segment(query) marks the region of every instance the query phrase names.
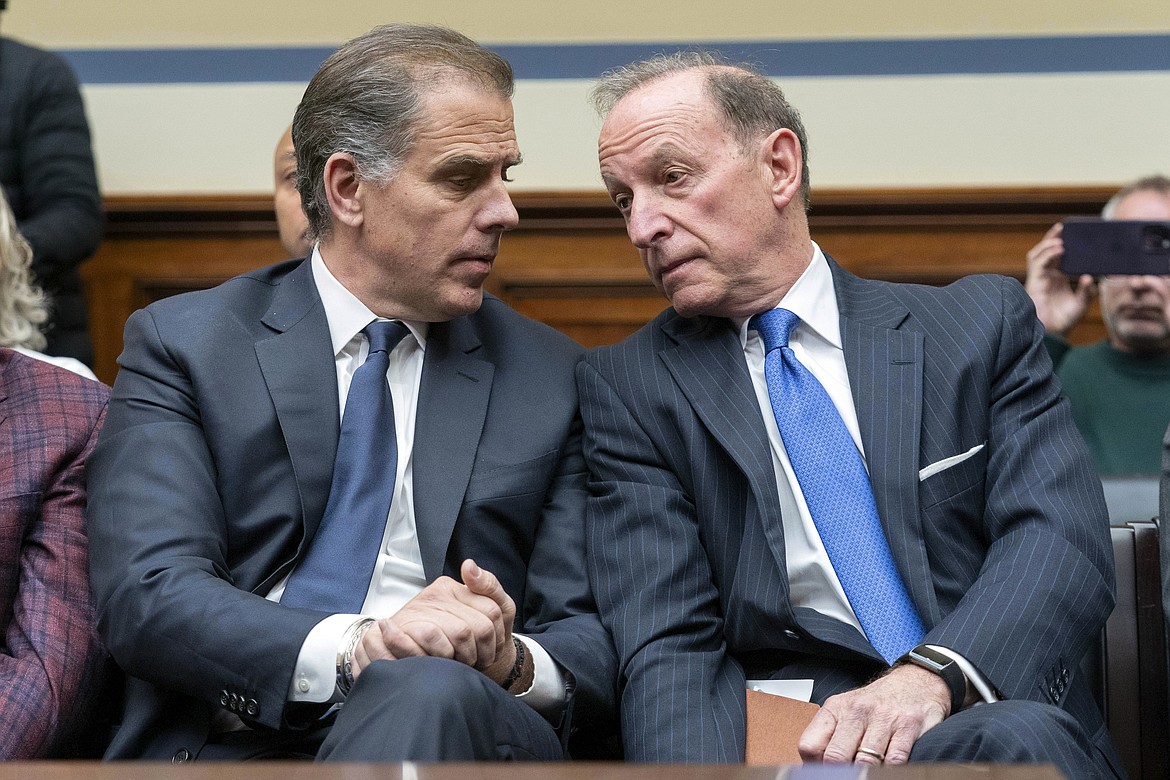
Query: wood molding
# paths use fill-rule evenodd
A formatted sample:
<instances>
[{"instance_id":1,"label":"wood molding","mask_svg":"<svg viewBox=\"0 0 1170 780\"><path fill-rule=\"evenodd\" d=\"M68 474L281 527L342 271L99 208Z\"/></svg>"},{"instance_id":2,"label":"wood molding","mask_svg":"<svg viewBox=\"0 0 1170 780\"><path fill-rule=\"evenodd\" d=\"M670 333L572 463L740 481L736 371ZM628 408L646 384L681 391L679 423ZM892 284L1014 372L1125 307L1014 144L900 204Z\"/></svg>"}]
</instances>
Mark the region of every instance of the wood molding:
<instances>
[{"instance_id":1,"label":"wood molding","mask_svg":"<svg viewBox=\"0 0 1170 780\"><path fill-rule=\"evenodd\" d=\"M1023 278L1025 254L1051 224L1069 215L1097 213L1115 187L1070 187L894 189L814 189L809 219L814 239L839 262L860 276L940 285L972 273L1001 273ZM122 195L106 197L107 235L97 254L82 267L90 305L98 376L109 383L114 378L124 322L134 310L165 295L212 286L234 275L284 259L278 240L270 195L191 195ZM636 252L626 238L622 219L604 191L514 192L521 225L505 238L487 287L523 313L555 326L588 346L619 341L667 305L648 281ZM1078 343L1100 338L1104 330L1094 312L1073 336Z\"/></svg>"}]
</instances>

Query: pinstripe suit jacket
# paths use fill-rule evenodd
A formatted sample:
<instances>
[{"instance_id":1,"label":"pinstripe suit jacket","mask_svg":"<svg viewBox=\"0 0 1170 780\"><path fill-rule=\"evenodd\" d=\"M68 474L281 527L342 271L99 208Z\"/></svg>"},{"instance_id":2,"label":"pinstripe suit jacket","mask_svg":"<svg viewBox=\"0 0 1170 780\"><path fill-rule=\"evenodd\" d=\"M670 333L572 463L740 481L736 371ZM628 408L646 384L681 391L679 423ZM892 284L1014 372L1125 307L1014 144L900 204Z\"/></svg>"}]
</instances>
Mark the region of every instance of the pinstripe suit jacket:
<instances>
[{"instance_id":1,"label":"pinstripe suit jacket","mask_svg":"<svg viewBox=\"0 0 1170 780\"><path fill-rule=\"evenodd\" d=\"M927 629L926 641L953 648L973 662L1005 696L1065 706L1101 744L1108 743L1098 710L1076 673L1079 661L1113 606L1113 567L1101 488L1050 367L1030 301L1018 283L1002 277L970 277L943 289L861 280L831 262L840 312L845 355L877 505L893 555ZM736 761L743 760L745 677L815 677L814 699L862 684L885 665L857 629L790 603L779 502L767 437L736 332L727 319L679 317L671 308L624 343L594 351L577 367L593 491L588 512L590 571L603 619L614 635L619 655L623 735L628 758L647 761ZM977 455L920 481L919 469L983 444Z\"/></svg>"}]
</instances>

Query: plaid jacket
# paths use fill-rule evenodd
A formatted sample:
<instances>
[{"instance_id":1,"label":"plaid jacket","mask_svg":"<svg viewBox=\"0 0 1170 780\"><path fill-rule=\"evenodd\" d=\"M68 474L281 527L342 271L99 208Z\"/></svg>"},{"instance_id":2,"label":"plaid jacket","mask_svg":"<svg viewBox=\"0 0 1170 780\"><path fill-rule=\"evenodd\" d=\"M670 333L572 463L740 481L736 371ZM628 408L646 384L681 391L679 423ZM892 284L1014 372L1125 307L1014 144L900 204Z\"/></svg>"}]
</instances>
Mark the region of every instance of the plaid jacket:
<instances>
[{"instance_id":1,"label":"plaid jacket","mask_svg":"<svg viewBox=\"0 0 1170 780\"><path fill-rule=\"evenodd\" d=\"M85 464L104 418L109 391L104 385L6 349L0 349L0 636L0 759L39 758L66 744L71 733L84 724L95 696L94 685L105 656L96 632L88 579L88 543L85 522Z\"/></svg>"}]
</instances>

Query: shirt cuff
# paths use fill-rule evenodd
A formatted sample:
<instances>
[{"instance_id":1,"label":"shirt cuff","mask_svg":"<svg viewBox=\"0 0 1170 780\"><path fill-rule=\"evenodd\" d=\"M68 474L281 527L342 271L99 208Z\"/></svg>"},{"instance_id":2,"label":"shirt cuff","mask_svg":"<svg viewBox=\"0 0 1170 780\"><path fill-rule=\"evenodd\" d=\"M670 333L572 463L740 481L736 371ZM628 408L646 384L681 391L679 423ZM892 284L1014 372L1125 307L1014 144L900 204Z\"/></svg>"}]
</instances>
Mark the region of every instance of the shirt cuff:
<instances>
[{"instance_id":1,"label":"shirt cuff","mask_svg":"<svg viewBox=\"0 0 1170 780\"><path fill-rule=\"evenodd\" d=\"M558 722L566 704L567 692L564 675L558 665L545 650L531 637L513 634L522 641L534 664L534 679L528 690L515 696L519 698L552 723Z\"/></svg>"},{"instance_id":2,"label":"shirt cuff","mask_svg":"<svg viewBox=\"0 0 1170 780\"><path fill-rule=\"evenodd\" d=\"M324 619L314 626L306 637L300 650L288 694L288 701L320 703L343 700L336 686L337 672L337 659L340 645L348 630L366 617L360 615L334 614Z\"/></svg>"},{"instance_id":3,"label":"shirt cuff","mask_svg":"<svg viewBox=\"0 0 1170 780\"><path fill-rule=\"evenodd\" d=\"M969 686L974 688L980 699L980 703L991 703L1000 701L1000 697L987 679L978 671L974 665L963 656L957 652L948 648L931 644L926 645L933 650L952 659L959 667L966 679Z\"/></svg>"}]
</instances>

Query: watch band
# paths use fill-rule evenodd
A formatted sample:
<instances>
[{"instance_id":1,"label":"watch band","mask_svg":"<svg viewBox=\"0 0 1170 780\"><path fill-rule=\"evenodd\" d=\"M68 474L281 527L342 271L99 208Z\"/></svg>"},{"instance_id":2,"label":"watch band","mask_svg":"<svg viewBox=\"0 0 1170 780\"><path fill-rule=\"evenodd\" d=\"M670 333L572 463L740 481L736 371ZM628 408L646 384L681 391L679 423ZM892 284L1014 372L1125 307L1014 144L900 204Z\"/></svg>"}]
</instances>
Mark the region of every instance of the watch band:
<instances>
[{"instance_id":1,"label":"watch band","mask_svg":"<svg viewBox=\"0 0 1170 780\"><path fill-rule=\"evenodd\" d=\"M924 644L920 644L899 659L899 663L910 663L939 675L948 686L951 696L951 705L950 714L955 714L961 710L966 700L967 684L966 677L955 661L950 657L935 650Z\"/></svg>"}]
</instances>

